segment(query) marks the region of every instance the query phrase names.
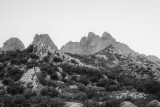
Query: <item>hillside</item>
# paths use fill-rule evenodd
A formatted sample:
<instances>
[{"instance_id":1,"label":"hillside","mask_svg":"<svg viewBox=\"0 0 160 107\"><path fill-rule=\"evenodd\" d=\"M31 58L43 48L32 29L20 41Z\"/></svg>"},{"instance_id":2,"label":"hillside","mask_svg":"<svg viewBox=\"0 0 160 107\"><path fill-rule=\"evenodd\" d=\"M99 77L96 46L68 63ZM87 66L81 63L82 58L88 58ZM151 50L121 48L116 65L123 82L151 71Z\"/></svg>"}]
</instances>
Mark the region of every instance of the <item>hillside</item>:
<instances>
[{"instance_id":1,"label":"hillside","mask_svg":"<svg viewBox=\"0 0 160 107\"><path fill-rule=\"evenodd\" d=\"M49 52L48 47L43 46L43 49L38 45L35 44L30 46L24 50L10 51L0 53L0 77L1 81L0 96L0 104L6 107L61 107L127 107L158 107L160 98L159 94L160 86L160 79L159 81L160 73L160 68L158 64L149 60L145 57L140 55L136 57L129 55L120 54L113 45L109 45L104 49L94 54L90 55L80 55L68 53L64 54L57 52Z\"/></svg>"}]
</instances>

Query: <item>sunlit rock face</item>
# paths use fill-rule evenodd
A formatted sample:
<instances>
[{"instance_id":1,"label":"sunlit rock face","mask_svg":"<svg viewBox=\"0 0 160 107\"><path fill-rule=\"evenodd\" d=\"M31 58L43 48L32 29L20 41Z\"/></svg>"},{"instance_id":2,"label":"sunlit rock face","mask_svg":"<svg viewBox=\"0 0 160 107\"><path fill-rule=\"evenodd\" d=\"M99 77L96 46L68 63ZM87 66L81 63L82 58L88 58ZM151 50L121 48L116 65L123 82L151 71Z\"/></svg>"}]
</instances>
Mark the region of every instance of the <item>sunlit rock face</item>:
<instances>
[{"instance_id":1,"label":"sunlit rock face","mask_svg":"<svg viewBox=\"0 0 160 107\"><path fill-rule=\"evenodd\" d=\"M154 61L156 61L160 62L160 59L157 57L153 55L149 55L148 54L147 59Z\"/></svg>"},{"instance_id":2,"label":"sunlit rock face","mask_svg":"<svg viewBox=\"0 0 160 107\"><path fill-rule=\"evenodd\" d=\"M49 35L47 34L39 34L41 35L36 34L32 43L33 44L43 45L49 48L53 51L57 51L59 49L57 47L51 39Z\"/></svg>"},{"instance_id":3,"label":"sunlit rock face","mask_svg":"<svg viewBox=\"0 0 160 107\"><path fill-rule=\"evenodd\" d=\"M21 40L17 38L12 38L8 39L5 43L4 41L2 49L4 51L10 51L21 50L25 49L25 47Z\"/></svg>"},{"instance_id":4,"label":"sunlit rock face","mask_svg":"<svg viewBox=\"0 0 160 107\"><path fill-rule=\"evenodd\" d=\"M121 103L120 106L121 107L138 107L132 103L128 101L125 101Z\"/></svg>"},{"instance_id":5,"label":"sunlit rock face","mask_svg":"<svg viewBox=\"0 0 160 107\"><path fill-rule=\"evenodd\" d=\"M120 53L125 54L130 54L134 55L138 54L127 46L127 45L116 41L109 33L105 32L103 33L101 37L92 32L89 32L87 37L85 36L81 38L80 42L71 42L71 41L69 42L61 48L61 52L66 53L74 53L82 55L88 55L93 54L100 51L101 50L102 50L107 47L107 46L111 44L115 46L116 50Z\"/></svg>"},{"instance_id":6,"label":"sunlit rock face","mask_svg":"<svg viewBox=\"0 0 160 107\"><path fill-rule=\"evenodd\" d=\"M42 87L41 84L40 84L37 76L40 71L41 73L40 68L36 67L35 67L31 69L30 69L25 73L24 74L21 78L20 81L23 83L24 87L28 87L26 86L28 85L32 86L32 90L35 91L39 91L41 88Z\"/></svg>"}]
</instances>

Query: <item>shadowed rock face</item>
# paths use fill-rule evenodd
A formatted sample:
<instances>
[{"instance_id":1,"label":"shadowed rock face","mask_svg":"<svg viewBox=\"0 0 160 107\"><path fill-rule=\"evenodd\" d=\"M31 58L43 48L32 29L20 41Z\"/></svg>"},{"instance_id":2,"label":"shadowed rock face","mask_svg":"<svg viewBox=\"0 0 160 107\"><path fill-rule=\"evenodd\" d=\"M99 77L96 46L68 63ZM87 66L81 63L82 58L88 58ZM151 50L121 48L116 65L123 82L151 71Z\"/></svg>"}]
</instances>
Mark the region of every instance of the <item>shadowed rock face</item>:
<instances>
[{"instance_id":1,"label":"shadowed rock face","mask_svg":"<svg viewBox=\"0 0 160 107\"><path fill-rule=\"evenodd\" d=\"M57 47L51 39L48 34L39 34L41 35L36 34L32 43L32 44L36 44L40 45L38 44L43 45L49 47L52 51L56 51L59 49Z\"/></svg>"},{"instance_id":2,"label":"shadowed rock face","mask_svg":"<svg viewBox=\"0 0 160 107\"><path fill-rule=\"evenodd\" d=\"M102 50L107 47L107 46L111 44L114 45L117 51L123 54L130 54L134 55L138 54L127 46L127 45L116 41L109 33L105 32L103 33L101 37L97 35L92 32L89 32L87 37L82 37L80 41L81 42L70 42L65 45L61 48L61 52L66 53L74 53L84 55L88 55L93 54L100 51L101 50Z\"/></svg>"},{"instance_id":3,"label":"shadowed rock face","mask_svg":"<svg viewBox=\"0 0 160 107\"><path fill-rule=\"evenodd\" d=\"M25 47L21 40L20 40L17 38L12 38L8 39L5 43L4 41L2 49L4 51L10 51L10 50L14 51L20 49L18 50L22 50L26 48Z\"/></svg>"}]
</instances>

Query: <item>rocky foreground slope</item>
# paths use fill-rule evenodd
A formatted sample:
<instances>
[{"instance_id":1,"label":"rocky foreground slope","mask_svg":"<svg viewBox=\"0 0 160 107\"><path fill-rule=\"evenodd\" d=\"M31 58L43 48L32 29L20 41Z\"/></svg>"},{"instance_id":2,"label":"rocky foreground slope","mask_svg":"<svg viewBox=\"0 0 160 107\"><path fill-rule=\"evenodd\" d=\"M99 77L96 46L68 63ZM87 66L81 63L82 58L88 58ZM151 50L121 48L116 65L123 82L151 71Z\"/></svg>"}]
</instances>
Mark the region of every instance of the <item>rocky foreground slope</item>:
<instances>
[{"instance_id":1,"label":"rocky foreground slope","mask_svg":"<svg viewBox=\"0 0 160 107\"><path fill-rule=\"evenodd\" d=\"M132 55L128 55L120 54L113 45L109 45L104 49L94 54L86 56L87 55L80 55L68 53L69 54L64 54L57 52L49 52L48 47L43 46L43 49L39 49L39 51L36 51L39 45L34 44L29 46L28 48L22 51L11 51L5 52L0 54L0 78L1 82L0 95L0 104L5 107L18 107L16 106L25 107L90 107L158 107L160 103L160 92L159 94L160 86L160 66L156 63L149 60L146 57L142 56L133 57Z\"/></svg>"}]
</instances>

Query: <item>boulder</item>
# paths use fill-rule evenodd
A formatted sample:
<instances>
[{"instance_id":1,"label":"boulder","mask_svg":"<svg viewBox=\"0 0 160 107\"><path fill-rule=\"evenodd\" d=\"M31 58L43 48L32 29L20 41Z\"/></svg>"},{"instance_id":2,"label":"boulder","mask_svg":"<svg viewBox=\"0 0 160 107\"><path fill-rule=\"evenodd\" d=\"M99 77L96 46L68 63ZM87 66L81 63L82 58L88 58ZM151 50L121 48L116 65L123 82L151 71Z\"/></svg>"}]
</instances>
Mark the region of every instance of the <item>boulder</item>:
<instances>
[{"instance_id":1,"label":"boulder","mask_svg":"<svg viewBox=\"0 0 160 107\"><path fill-rule=\"evenodd\" d=\"M74 102L66 102L66 103L65 107L83 107L83 104Z\"/></svg>"},{"instance_id":2,"label":"boulder","mask_svg":"<svg viewBox=\"0 0 160 107\"><path fill-rule=\"evenodd\" d=\"M70 85L70 87L69 85L70 89L74 89L72 90L77 89L79 88L75 85Z\"/></svg>"},{"instance_id":3,"label":"boulder","mask_svg":"<svg viewBox=\"0 0 160 107\"><path fill-rule=\"evenodd\" d=\"M138 107L132 103L128 101L123 101L120 105L120 107Z\"/></svg>"},{"instance_id":4,"label":"boulder","mask_svg":"<svg viewBox=\"0 0 160 107\"><path fill-rule=\"evenodd\" d=\"M39 91L42 87L40 83L39 84L38 75L36 75L40 72L41 72L39 67L35 67L31 69L30 69L25 73L23 75L20 80L23 84L24 87L28 87L29 84L29 87L32 87L32 90L35 91Z\"/></svg>"},{"instance_id":5,"label":"boulder","mask_svg":"<svg viewBox=\"0 0 160 107\"><path fill-rule=\"evenodd\" d=\"M149 103L147 106L148 107L160 107L160 102L158 100L154 100L150 102Z\"/></svg>"}]
</instances>

